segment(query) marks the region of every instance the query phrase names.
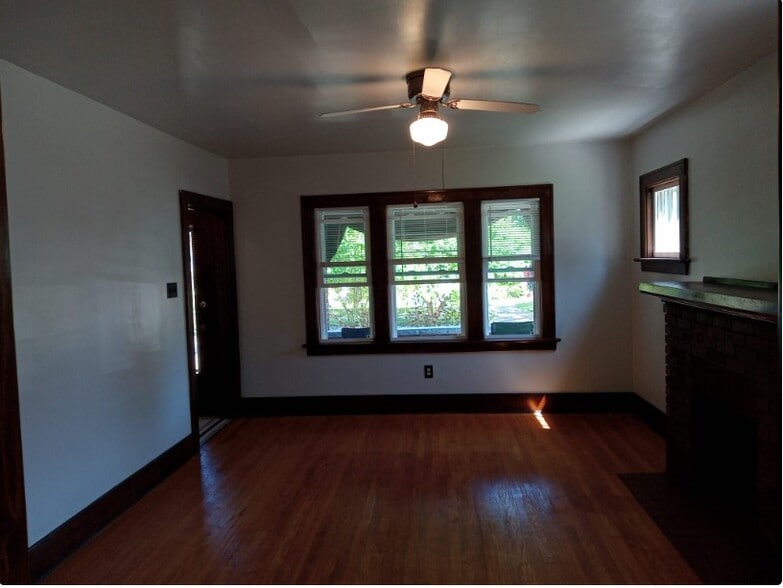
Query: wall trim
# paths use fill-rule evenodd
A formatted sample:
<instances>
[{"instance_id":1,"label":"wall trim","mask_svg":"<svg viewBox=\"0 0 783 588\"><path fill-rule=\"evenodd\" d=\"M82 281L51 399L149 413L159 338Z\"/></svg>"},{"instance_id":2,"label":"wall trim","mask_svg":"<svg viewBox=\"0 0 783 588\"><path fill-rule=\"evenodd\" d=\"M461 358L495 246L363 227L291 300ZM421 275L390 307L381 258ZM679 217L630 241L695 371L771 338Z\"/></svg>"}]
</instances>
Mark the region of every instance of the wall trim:
<instances>
[{"instance_id":1,"label":"wall trim","mask_svg":"<svg viewBox=\"0 0 783 588\"><path fill-rule=\"evenodd\" d=\"M665 439L667 438L668 424L666 413L636 394L634 394L635 398L633 401L632 412L651 429Z\"/></svg>"},{"instance_id":2,"label":"wall trim","mask_svg":"<svg viewBox=\"0 0 783 588\"><path fill-rule=\"evenodd\" d=\"M533 412L538 409L552 413L568 413L629 412L635 414L659 434L665 432L665 415L633 392L600 392L570 393L537 393L451 394L425 395L412 394L398 395L330 396L268 397L243 397L234 416L241 417L276 416L294 416L346 414L457 413L480 413Z\"/></svg>"},{"instance_id":3,"label":"wall trim","mask_svg":"<svg viewBox=\"0 0 783 588\"><path fill-rule=\"evenodd\" d=\"M29 548L30 577L34 580L39 580L143 496L194 455L198 454L199 446L198 437L192 433L100 497Z\"/></svg>"}]
</instances>

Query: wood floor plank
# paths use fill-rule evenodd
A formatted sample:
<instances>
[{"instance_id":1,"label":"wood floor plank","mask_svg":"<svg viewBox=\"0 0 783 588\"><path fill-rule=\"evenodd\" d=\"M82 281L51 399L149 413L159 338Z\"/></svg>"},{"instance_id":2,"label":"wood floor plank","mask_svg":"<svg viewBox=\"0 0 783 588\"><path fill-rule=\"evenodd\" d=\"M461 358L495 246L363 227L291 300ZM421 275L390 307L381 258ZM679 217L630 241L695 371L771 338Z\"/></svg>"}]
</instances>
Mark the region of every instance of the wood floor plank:
<instances>
[{"instance_id":1,"label":"wood floor plank","mask_svg":"<svg viewBox=\"0 0 783 588\"><path fill-rule=\"evenodd\" d=\"M46 578L48 584L141 583L225 583L498 584L551 583L698 583L698 578L617 478L618 473L663 471L664 441L631 415L545 415L549 430L531 414L419 414L405 415L254 418L234 421L201 448L201 455L187 463Z\"/></svg>"}]
</instances>

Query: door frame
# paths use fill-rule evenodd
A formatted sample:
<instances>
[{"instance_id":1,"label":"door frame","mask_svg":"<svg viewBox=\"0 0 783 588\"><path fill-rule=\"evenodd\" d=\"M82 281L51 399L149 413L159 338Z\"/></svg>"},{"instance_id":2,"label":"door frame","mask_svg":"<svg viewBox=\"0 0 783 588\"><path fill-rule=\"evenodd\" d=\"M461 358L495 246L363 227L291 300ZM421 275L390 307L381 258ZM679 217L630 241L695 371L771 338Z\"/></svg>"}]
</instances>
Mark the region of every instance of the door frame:
<instances>
[{"instance_id":1,"label":"door frame","mask_svg":"<svg viewBox=\"0 0 783 588\"><path fill-rule=\"evenodd\" d=\"M12 300L9 234L2 117L2 107L0 103L0 343L0 452L0 513L0 584L29 584L28 541L19 402Z\"/></svg>"},{"instance_id":2,"label":"door frame","mask_svg":"<svg viewBox=\"0 0 783 588\"><path fill-rule=\"evenodd\" d=\"M180 206L180 226L185 299L186 333L188 364L188 372L191 424L193 435L199 437L197 406L193 340L191 336L194 326L191 310L193 303L193 293L190 286L191 281L188 234L186 213L188 208L212 211L228 216L229 222L227 229L227 245L229 253L229 315L233 317L236 324L234 345L236 346L236 360L234 379L237 387L226 400L226 417L236 411L241 397L240 380L237 297L234 246L233 219L233 203L228 200L213 197L185 190L179 190Z\"/></svg>"}]
</instances>

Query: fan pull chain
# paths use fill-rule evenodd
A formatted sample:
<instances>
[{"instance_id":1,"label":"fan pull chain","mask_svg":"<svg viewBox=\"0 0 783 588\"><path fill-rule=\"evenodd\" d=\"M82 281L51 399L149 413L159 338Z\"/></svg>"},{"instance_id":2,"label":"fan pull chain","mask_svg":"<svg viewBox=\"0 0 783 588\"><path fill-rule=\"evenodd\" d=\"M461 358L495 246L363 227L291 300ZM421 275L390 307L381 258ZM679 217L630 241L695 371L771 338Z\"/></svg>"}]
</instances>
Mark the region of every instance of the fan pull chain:
<instances>
[{"instance_id":1,"label":"fan pull chain","mask_svg":"<svg viewBox=\"0 0 783 588\"><path fill-rule=\"evenodd\" d=\"M445 171L444 154L445 150L442 146L441 149L441 174L442 186L442 190L445 190Z\"/></svg>"},{"instance_id":2,"label":"fan pull chain","mask_svg":"<svg viewBox=\"0 0 783 588\"><path fill-rule=\"evenodd\" d=\"M414 180L416 176L416 141L411 140L412 150L413 174ZM416 186L414 181L413 190L413 207L417 209L418 205L416 198Z\"/></svg>"}]
</instances>

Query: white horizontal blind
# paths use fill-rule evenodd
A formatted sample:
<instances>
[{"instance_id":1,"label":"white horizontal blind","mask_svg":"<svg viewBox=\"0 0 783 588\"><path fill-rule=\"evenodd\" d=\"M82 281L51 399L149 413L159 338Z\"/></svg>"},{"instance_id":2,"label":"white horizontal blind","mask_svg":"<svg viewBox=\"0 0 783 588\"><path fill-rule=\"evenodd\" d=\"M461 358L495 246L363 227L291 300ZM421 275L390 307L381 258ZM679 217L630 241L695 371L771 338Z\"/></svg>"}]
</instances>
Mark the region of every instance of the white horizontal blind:
<instances>
[{"instance_id":1,"label":"white horizontal blind","mask_svg":"<svg viewBox=\"0 0 783 588\"><path fill-rule=\"evenodd\" d=\"M518 259L540 260L540 238L539 203L538 199L526 199L524 200L509 200L489 201L482 203L482 209L484 232L484 257L490 259L497 259L511 256Z\"/></svg>"},{"instance_id":2,"label":"white horizontal blind","mask_svg":"<svg viewBox=\"0 0 783 588\"><path fill-rule=\"evenodd\" d=\"M460 280L464 258L463 247L462 204L438 204L400 207L390 207L389 212L390 256L393 269L391 278L395 284L436 283Z\"/></svg>"},{"instance_id":3,"label":"white horizontal blind","mask_svg":"<svg viewBox=\"0 0 783 588\"><path fill-rule=\"evenodd\" d=\"M334 286L367 285L369 280L367 236L368 235L368 209L329 209L331 210L316 210L319 233L319 286L324 287Z\"/></svg>"}]
</instances>

